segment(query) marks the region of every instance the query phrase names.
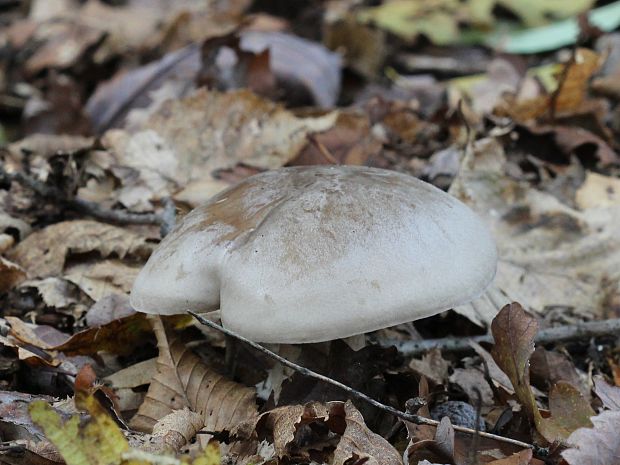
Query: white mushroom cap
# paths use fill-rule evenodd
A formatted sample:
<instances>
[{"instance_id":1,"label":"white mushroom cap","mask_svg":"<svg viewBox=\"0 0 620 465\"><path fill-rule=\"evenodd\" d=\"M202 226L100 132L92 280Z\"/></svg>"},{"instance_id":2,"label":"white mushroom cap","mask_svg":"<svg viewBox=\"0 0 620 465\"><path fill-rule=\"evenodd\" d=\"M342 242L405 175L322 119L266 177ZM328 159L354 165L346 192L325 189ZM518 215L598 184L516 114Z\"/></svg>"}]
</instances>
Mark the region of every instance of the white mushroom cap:
<instances>
[{"instance_id":1,"label":"white mushroom cap","mask_svg":"<svg viewBox=\"0 0 620 465\"><path fill-rule=\"evenodd\" d=\"M453 197L427 183L397 172L363 167L332 166L286 168L255 175L219 194L205 205L194 210L163 240L136 279L131 295L131 303L137 311L161 314L183 313L187 310L206 311L220 308L224 326L254 341L276 343L317 342L346 337L426 317L467 302L479 296L494 277L497 260L495 244L485 225L469 208Z\"/></svg>"}]
</instances>

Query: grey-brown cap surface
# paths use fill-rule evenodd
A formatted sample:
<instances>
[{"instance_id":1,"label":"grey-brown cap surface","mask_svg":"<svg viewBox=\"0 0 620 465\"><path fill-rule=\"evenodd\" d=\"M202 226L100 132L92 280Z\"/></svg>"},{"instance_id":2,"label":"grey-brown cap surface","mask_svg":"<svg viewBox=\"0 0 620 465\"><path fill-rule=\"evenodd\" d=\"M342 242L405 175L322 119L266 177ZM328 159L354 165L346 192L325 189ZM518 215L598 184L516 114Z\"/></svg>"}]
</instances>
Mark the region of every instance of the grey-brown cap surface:
<instances>
[{"instance_id":1,"label":"grey-brown cap surface","mask_svg":"<svg viewBox=\"0 0 620 465\"><path fill-rule=\"evenodd\" d=\"M138 276L131 294L131 304L139 311L164 314L221 309L222 322L228 328L256 342L288 343L315 342L351 336L428 316L467 302L480 295L494 277L497 259L494 241L482 221L463 203L431 185L401 173L365 167L332 166L285 168L255 175L224 191L204 205L190 212L162 242Z\"/></svg>"}]
</instances>

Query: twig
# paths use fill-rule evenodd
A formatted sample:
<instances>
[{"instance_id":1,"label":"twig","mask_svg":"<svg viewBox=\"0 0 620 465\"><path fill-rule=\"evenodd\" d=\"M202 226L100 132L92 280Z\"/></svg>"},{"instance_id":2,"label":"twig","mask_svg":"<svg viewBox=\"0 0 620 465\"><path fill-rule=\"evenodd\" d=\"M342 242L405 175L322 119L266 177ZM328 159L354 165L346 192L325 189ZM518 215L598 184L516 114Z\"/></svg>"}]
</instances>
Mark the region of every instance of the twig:
<instances>
[{"instance_id":1,"label":"twig","mask_svg":"<svg viewBox=\"0 0 620 465\"><path fill-rule=\"evenodd\" d=\"M379 409L389 413L404 421L437 427L440 421L430 419L414 414L404 412L384 404L361 392L356 390L345 384L292 362L271 351L263 346L244 337L211 321L192 311L187 311L202 324L221 332L226 335L234 338L250 346L256 350L274 359L283 365L296 371L305 376L316 379L339 388L355 398L362 400ZM454 430L469 434L478 434L483 437L511 444L520 447L533 449L536 454L544 456L548 453L547 449L538 446L513 439L485 432L476 432L476 430L460 426L454 426Z\"/></svg>"},{"instance_id":2,"label":"twig","mask_svg":"<svg viewBox=\"0 0 620 465\"><path fill-rule=\"evenodd\" d=\"M576 339L581 339L615 334L620 336L620 318L618 318L554 327L539 331L535 339L537 343L543 343L557 342ZM492 335L482 335L480 336L461 338L452 338L452 337L414 341L381 340L377 341L383 346L395 346L403 355L407 356L418 355L432 349L437 348L443 351L454 352L471 350L470 342L485 343L494 343Z\"/></svg>"},{"instance_id":3,"label":"twig","mask_svg":"<svg viewBox=\"0 0 620 465\"><path fill-rule=\"evenodd\" d=\"M120 224L157 224L162 227L162 237L174 226L175 218L175 209L174 204L171 199L164 199L164 211L162 214L150 213L135 213L118 210L113 210L107 209L95 202L74 198L67 198L64 192L59 189L45 184L21 172L8 173L0 167L0 179L12 182L16 182L25 187L31 190L40 196L54 203L59 203L74 210L87 214L103 221Z\"/></svg>"}]
</instances>

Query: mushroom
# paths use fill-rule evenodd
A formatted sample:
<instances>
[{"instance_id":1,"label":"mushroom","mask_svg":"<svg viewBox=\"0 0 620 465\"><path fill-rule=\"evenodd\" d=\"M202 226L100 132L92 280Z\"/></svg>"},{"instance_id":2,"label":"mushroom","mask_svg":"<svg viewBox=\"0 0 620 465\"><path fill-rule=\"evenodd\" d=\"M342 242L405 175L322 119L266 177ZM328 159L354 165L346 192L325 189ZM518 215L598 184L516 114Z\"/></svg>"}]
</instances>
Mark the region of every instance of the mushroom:
<instances>
[{"instance_id":1,"label":"mushroom","mask_svg":"<svg viewBox=\"0 0 620 465\"><path fill-rule=\"evenodd\" d=\"M288 167L266 172L248 178L215 196L206 204L190 212L161 243L137 277L131 293L131 304L138 311L160 314L184 313L188 310L199 312L221 309L222 325L254 342L275 343L310 343L348 337L429 316L468 302L481 294L495 276L497 253L493 239L480 218L460 201L429 184L404 174L375 168L343 166Z\"/></svg>"}]
</instances>

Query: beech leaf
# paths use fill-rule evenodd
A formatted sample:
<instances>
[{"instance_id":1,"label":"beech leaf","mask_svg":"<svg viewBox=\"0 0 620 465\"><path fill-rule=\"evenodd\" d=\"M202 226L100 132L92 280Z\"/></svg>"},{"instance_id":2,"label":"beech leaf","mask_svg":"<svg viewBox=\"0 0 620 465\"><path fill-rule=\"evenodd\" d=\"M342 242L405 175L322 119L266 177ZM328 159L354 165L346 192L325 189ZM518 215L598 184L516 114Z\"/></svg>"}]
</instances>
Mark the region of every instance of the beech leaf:
<instances>
[{"instance_id":1,"label":"beech leaf","mask_svg":"<svg viewBox=\"0 0 620 465\"><path fill-rule=\"evenodd\" d=\"M172 412L186 407L202 416L206 430L220 431L230 427L257 414L254 390L230 380L212 370L196 355L188 349L185 345L173 332L166 328L160 317L152 317L151 321L158 342L159 354L157 361L157 373L150 384L145 400L131 422L132 427L141 431L150 432L157 421Z\"/></svg>"}]
</instances>

